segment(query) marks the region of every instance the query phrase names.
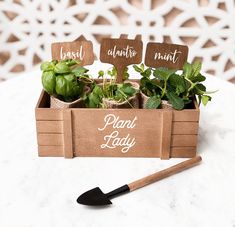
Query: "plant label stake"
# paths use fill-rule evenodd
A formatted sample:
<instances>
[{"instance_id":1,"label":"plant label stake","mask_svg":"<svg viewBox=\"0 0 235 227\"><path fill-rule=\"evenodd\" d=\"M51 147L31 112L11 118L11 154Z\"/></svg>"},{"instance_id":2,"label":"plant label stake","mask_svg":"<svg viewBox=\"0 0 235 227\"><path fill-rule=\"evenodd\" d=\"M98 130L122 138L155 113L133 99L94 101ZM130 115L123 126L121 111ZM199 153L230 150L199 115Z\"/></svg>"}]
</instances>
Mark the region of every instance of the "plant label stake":
<instances>
[{"instance_id":1,"label":"plant label stake","mask_svg":"<svg viewBox=\"0 0 235 227\"><path fill-rule=\"evenodd\" d=\"M111 199L122 194L127 192L131 192L135 190L150 184L165 178L174 174L182 171L194 166L200 162L202 160L200 156L198 156L180 163L163 170L155 173L133 182L129 184L124 185L106 194L103 193L99 187L97 187L88 191L84 193L78 197L77 202L84 205L97 206L102 206L111 204L113 203L109 200Z\"/></svg>"},{"instance_id":2,"label":"plant label stake","mask_svg":"<svg viewBox=\"0 0 235 227\"><path fill-rule=\"evenodd\" d=\"M79 38L72 42L62 42L52 43L51 48L52 59L55 60L75 59L80 61L81 62L80 64L81 66L93 64L94 60L93 46L92 42L87 40L81 36Z\"/></svg>"},{"instance_id":3,"label":"plant label stake","mask_svg":"<svg viewBox=\"0 0 235 227\"><path fill-rule=\"evenodd\" d=\"M186 46L173 44L149 42L147 45L145 57L145 63L147 66L156 68L161 67L165 67L169 69L182 69L184 64L187 60L188 52L188 47Z\"/></svg>"},{"instance_id":4,"label":"plant label stake","mask_svg":"<svg viewBox=\"0 0 235 227\"><path fill-rule=\"evenodd\" d=\"M117 83L121 83L123 80L123 75L125 68L129 65L134 64L138 64L141 62L142 58L142 54L143 44L140 36L136 36L136 38L134 39L127 39L127 35L121 35L119 39L114 39L106 38L102 40L101 45L100 54L100 58L101 62L108 63L114 65L117 71Z\"/></svg>"}]
</instances>

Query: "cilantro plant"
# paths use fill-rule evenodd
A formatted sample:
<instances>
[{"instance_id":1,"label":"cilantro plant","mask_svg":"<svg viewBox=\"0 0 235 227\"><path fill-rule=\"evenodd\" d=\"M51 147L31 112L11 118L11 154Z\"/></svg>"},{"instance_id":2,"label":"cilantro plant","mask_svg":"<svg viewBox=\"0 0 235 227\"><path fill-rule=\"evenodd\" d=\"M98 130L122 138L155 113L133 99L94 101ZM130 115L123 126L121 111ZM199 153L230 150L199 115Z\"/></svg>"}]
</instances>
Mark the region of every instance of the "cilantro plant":
<instances>
[{"instance_id":1,"label":"cilantro plant","mask_svg":"<svg viewBox=\"0 0 235 227\"><path fill-rule=\"evenodd\" d=\"M117 84L116 81L117 72L115 68L114 67L105 72L103 71L99 71L99 78L102 78L102 83L98 84L94 82L92 91L87 97L86 102L86 106L90 108L105 108L105 107L102 101L103 99L104 98L115 101L119 103L126 101L128 102L128 99L136 94L136 90L132 85L131 83L125 83ZM124 75L124 79L128 79L129 75L126 68Z\"/></svg>"},{"instance_id":2,"label":"cilantro plant","mask_svg":"<svg viewBox=\"0 0 235 227\"><path fill-rule=\"evenodd\" d=\"M42 84L45 91L49 94L63 101L69 102L73 101L77 99L83 95L84 87L87 83L91 83L92 81L87 73L88 71L86 68L79 66L79 62L75 60L64 60L60 61L54 60L50 62L44 62L41 64L42 76Z\"/></svg>"},{"instance_id":3,"label":"cilantro plant","mask_svg":"<svg viewBox=\"0 0 235 227\"><path fill-rule=\"evenodd\" d=\"M170 102L173 108L177 110L181 110L185 108L186 105L192 102L194 96L197 96L199 101L199 106L201 102L205 105L211 100L211 96L207 95L214 92L207 92L205 87L202 83L207 78L200 73L201 67L201 63L197 62L192 64L185 63L181 74L177 74L175 70L168 69L162 67L154 69L150 68L145 68L143 64L139 66L134 65L134 70L140 73L142 77L140 81L140 89L143 94L149 97L146 103L146 108L153 109L160 108L162 100L166 100Z\"/></svg>"}]
</instances>

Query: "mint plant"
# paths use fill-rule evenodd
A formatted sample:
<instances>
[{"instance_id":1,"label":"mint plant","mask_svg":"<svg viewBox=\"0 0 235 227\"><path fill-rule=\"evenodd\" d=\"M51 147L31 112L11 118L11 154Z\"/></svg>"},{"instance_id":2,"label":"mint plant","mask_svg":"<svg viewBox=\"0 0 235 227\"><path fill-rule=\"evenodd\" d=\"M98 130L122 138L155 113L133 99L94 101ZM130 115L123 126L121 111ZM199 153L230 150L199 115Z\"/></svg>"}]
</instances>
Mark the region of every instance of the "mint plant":
<instances>
[{"instance_id":1,"label":"mint plant","mask_svg":"<svg viewBox=\"0 0 235 227\"><path fill-rule=\"evenodd\" d=\"M75 60L69 60L65 60L59 61L55 60L43 62L41 65L42 75L42 84L45 91L49 94L63 101L68 102L74 101L83 95L85 85L92 82L92 81L87 73L88 71L86 68L79 66L79 62Z\"/></svg>"},{"instance_id":2,"label":"mint plant","mask_svg":"<svg viewBox=\"0 0 235 227\"><path fill-rule=\"evenodd\" d=\"M140 89L143 94L149 97L146 103L145 108L151 109L160 108L162 99L169 101L174 109L181 110L185 108L187 104L191 103L194 96L198 97L199 106L201 102L205 105L211 100L211 96L207 95L214 92L207 92L205 87L202 83L207 78L200 73L201 67L201 63L196 62L192 64L185 63L181 74L177 74L176 70L168 69L162 67L154 69L150 68L145 68L143 63L139 66L133 65L134 69L143 77L140 80Z\"/></svg>"}]
</instances>

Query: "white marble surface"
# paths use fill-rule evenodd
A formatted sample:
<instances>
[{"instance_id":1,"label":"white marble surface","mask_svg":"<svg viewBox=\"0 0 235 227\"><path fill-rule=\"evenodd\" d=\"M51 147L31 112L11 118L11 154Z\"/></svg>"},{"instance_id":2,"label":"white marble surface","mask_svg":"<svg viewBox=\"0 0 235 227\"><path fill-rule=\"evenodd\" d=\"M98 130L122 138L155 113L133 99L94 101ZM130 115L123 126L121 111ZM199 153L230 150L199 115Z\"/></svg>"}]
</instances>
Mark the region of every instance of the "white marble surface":
<instances>
[{"instance_id":1,"label":"white marble surface","mask_svg":"<svg viewBox=\"0 0 235 227\"><path fill-rule=\"evenodd\" d=\"M113 205L107 208L90 208L76 204L76 197L85 191L99 185L106 192L124 184L181 161L183 159L173 159L165 161L158 159L124 158L75 158L71 160L60 158L37 158L37 144L36 139L34 110L41 88L39 70L0 84L0 219L0 227L26 227L31 226L42 227L73 227L96 226L100 227L121 226L136 226L211 227L235 227L235 86L226 82L208 75L207 82L209 89L219 89L219 92L213 95L213 101L205 108L201 106L200 129L198 153L202 156L203 161L200 165L189 170L124 196L113 199Z\"/></svg>"}]
</instances>

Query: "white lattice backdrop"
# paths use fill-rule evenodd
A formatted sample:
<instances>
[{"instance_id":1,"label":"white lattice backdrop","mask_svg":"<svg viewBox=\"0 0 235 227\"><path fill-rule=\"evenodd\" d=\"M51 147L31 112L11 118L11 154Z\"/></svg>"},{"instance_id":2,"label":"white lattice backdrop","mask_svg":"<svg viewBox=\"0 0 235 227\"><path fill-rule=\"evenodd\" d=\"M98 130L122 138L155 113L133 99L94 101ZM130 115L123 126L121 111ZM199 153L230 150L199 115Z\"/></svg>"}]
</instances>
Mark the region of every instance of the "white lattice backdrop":
<instances>
[{"instance_id":1,"label":"white lattice backdrop","mask_svg":"<svg viewBox=\"0 0 235 227\"><path fill-rule=\"evenodd\" d=\"M32 70L31 69L42 60L50 59L50 43L56 41L61 41L65 40L70 41L82 35L93 41L96 54L99 54L99 42L103 36L108 37L118 37L120 33L125 33L133 37L137 34L142 34L143 41L153 40L163 42L171 42L190 45L189 61L191 61L196 58L202 59L204 70L217 76L229 80L235 81L235 0L222 1L216 0L174 0L95 0L47 0L8 0L0 1L0 78L7 79L15 75L19 72Z\"/></svg>"}]
</instances>

